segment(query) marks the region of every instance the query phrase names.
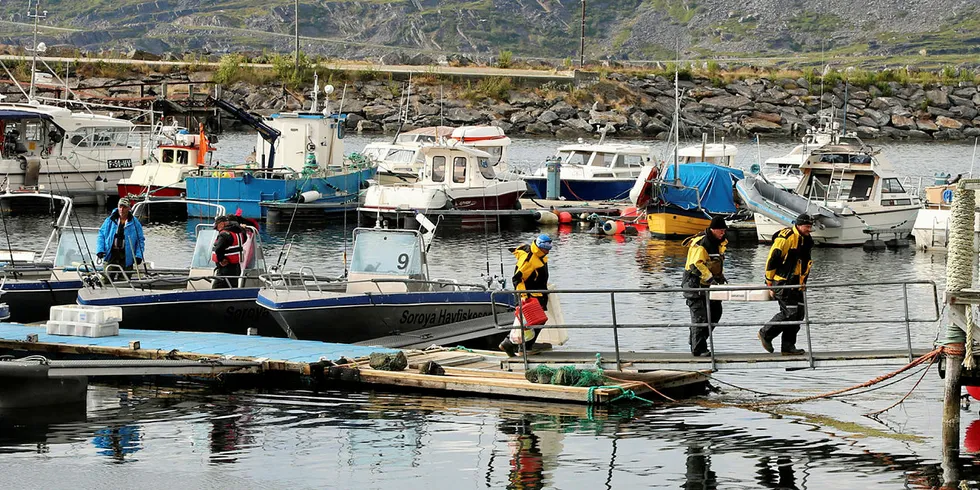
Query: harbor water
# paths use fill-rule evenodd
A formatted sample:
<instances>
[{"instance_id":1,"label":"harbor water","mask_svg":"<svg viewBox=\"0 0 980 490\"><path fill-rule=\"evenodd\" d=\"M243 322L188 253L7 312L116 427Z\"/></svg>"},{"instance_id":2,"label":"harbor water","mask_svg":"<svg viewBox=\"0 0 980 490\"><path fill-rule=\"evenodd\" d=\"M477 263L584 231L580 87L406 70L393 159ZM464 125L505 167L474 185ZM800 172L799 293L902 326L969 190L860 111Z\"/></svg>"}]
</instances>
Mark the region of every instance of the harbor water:
<instances>
[{"instance_id":1,"label":"harbor water","mask_svg":"<svg viewBox=\"0 0 980 490\"><path fill-rule=\"evenodd\" d=\"M366 391L313 393L299 391L222 393L191 385L165 387L92 385L86 408L0 414L0 483L41 488L261 488L628 488L928 488L939 484L942 385L934 365L903 404L873 419L863 415L895 403L911 389L921 373L852 396L819 400L762 411L742 406L774 393L802 396L840 389L877 377L893 368L859 367L812 370L723 370L716 374L719 391L703 398L674 403L593 409L581 406ZM512 275L514 261L508 250L546 231L556 240L549 261L552 283L561 288L638 288L679 286L687 251L680 243L640 236L596 237L577 226L521 232L493 231L437 236L429 254L431 276L474 282ZM811 318L835 323L812 326L810 342L815 351L904 349L907 344L903 287L879 285L886 281L934 281L942 295L946 255L909 249L868 252L858 249L815 249L809 296ZM263 233L268 263L282 262L281 245L292 243L285 270L308 266L323 274L341 274L353 222L325 227ZM974 145L950 143L884 143L881 150L901 174L931 182L934 172L969 173ZM616 295L618 323L690 322L683 297L668 294ZM161 266L184 266L193 250L192 225L146 224L147 259ZM620 330L619 341L624 350L687 352L687 328ZM768 246L730 247L725 274L731 283L761 283ZM563 295L566 322L611 324L609 294ZM5 237L15 249L39 248L50 229L50 216L19 216L5 220ZM716 352L761 352L754 327L718 327L714 337ZM509 153L516 166L540 165L561 141L517 138ZM764 322L777 312L775 303L726 303L723 321ZM612 331L575 330L563 349L599 352L613 349ZM787 152L794 144L737 142L741 167ZM909 314L914 321L936 316L931 285L915 285L908 288ZM254 136L229 134L219 141L219 159L228 162L245 156L254 146ZM975 405L963 414L964 449L980 449L980 424ZM914 347L930 348L938 330L935 322L913 322L909 326ZM102 210L78 209L79 222L96 227L105 215ZM972 453L961 455L965 480L980 480ZM357 151L371 139L349 136L346 151ZM869 286L823 289L816 284L865 283ZM852 325L848 320L878 320L874 324Z\"/></svg>"}]
</instances>

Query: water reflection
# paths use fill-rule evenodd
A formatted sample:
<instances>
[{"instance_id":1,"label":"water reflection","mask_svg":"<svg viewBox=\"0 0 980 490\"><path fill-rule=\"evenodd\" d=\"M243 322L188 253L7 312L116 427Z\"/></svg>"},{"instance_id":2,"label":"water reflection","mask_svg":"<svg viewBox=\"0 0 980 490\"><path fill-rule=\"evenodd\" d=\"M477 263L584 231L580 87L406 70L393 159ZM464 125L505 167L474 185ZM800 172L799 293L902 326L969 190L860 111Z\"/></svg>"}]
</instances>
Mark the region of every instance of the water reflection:
<instances>
[{"instance_id":1,"label":"water reflection","mask_svg":"<svg viewBox=\"0 0 980 490\"><path fill-rule=\"evenodd\" d=\"M715 489L717 485L716 474L711 470L710 457L706 452L704 445L694 442L689 442L685 450L686 456L686 480L683 488L687 490Z\"/></svg>"},{"instance_id":2,"label":"water reflection","mask_svg":"<svg viewBox=\"0 0 980 490\"><path fill-rule=\"evenodd\" d=\"M774 458L770 456L760 458L757 467L758 482L763 488L786 489L797 489L795 473L792 459L787 456L778 456Z\"/></svg>"},{"instance_id":3,"label":"water reflection","mask_svg":"<svg viewBox=\"0 0 980 490\"><path fill-rule=\"evenodd\" d=\"M499 426L499 431L508 436L508 444L510 451L508 482L506 488L516 490L529 490L543 488L546 483L543 476L544 465L542 452L539 446L540 439L531 428L530 421L526 416L516 420L502 420Z\"/></svg>"},{"instance_id":4,"label":"water reflection","mask_svg":"<svg viewBox=\"0 0 980 490\"><path fill-rule=\"evenodd\" d=\"M100 449L97 454L110 457L116 462L120 463L125 461L127 456L131 455L141 449L141 431L138 426L130 425L123 425L119 426L113 426L97 429L91 443L96 447Z\"/></svg>"},{"instance_id":5,"label":"water reflection","mask_svg":"<svg viewBox=\"0 0 980 490\"><path fill-rule=\"evenodd\" d=\"M209 460L212 463L234 463L238 461L237 455L245 448L253 446L255 442L249 427L253 420L253 414L250 406L240 406L234 402L234 397L231 397L230 404L216 406L209 420L211 427L209 433L209 445L211 453Z\"/></svg>"}]
</instances>

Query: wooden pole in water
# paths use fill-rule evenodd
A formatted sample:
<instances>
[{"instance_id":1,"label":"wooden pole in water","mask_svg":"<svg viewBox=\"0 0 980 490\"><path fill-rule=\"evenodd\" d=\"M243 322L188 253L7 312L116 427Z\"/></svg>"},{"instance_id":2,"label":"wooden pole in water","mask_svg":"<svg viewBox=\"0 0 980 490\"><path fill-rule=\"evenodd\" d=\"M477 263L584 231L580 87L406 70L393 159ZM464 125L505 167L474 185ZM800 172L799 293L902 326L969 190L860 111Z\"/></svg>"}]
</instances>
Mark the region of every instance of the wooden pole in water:
<instances>
[{"instance_id":1,"label":"wooden pole in water","mask_svg":"<svg viewBox=\"0 0 980 490\"><path fill-rule=\"evenodd\" d=\"M975 253L974 246L975 187L980 183L976 178L959 181L950 216L950 232L947 259L946 282L946 301L949 306L946 337L941 343L945 346L946 367L942 430L942 450L943 488L955 488L959 483L959 461L961 373L965 356L969 355L972 366L972 332L973 326L968 316L971 305L955 301L957 294L972 287Z\"/></svg>"},{"instance_id":2,"label":"wooden pole in water","mask_svg":"<svg viewBox=\"0 0 980 490\"><path fill-rule=\"evenodd\" d=\"M941 465L943 472L943 488L956 488L959 483L959 466L958 462L960 450L959 444L960 430L960 399L961 387L960 378L962 369L963 355L951 355L946 353L946 362L945 387L943 406L942 435L942 452ZM946 344L955 351L956 347L962 348L963 344Z\"/></svg>"}]
</instances>

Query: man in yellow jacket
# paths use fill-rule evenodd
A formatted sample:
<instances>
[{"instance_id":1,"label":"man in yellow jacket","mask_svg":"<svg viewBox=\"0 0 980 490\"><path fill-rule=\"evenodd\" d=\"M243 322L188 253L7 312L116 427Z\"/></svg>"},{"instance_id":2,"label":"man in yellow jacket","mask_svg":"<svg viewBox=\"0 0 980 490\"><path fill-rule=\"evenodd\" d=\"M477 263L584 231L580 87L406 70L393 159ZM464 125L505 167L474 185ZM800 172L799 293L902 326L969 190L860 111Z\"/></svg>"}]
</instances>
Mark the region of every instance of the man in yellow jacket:
<instances>
[{"instance_id":1,"label":"man in yellow jacket","mask_svg":"<svg viewBox=\"0 0 980 490\"><path fill-rule=\"evenodd\" d=\"M688 291L683 293L691 313L692 323L708 323L708 301L707 288L713 284L723 284L727 282L723 273L724 255L728 242L725 236L727 225L723 217L715 216L706 230L685 240L683 244L689 247L682 284L684 288L701 288L701 291ZM709 354L708 344L709 330L707 326L691 326L689 342L692 354L698 356ZM715 324L720 320L722 313L722 301L710 300L711 323Z\"/></svg>"},{"instance_id":2,"label":"man in yellow jacket","mask_svg":"<svg viewBox=\"0 0 980 490\"><path fill-rule=\"evenodd\" d=\"M807 214L801 214L795 219L794 226L782 229L774 235L774 240L767 259L765 276L767 286L805 285L812 266L811 252L814 242L810 235L814 219ZM759 332L758 336L763 347L768 352L774 352L772 341L781 334L781 354L786 355L798 355L806 352L796 347L797 335L800 329L800 324L790 324L774 325L770 323L765 325ZM772 294L779 303L780 311L769 321L773 322L792 321L803 321L805 314L803 299L803 292L801 288L772 289Z\"/></svg>"},{"instance_id":3,"label":"man in yellow jacket","mask_svg":"<svg viewBox=\"0 0 980 490\"><path fill-rule=\"evenodd\" d=\"M541 234L532 242L510 250L517 259L514 275L512 279L515 290L547 290L549 277L548 266L548 255L552 247L552 240L547 234ZM517 346L507 337L499 344L499 348L504 351L510 356L516 355ZM548 293L529 293L538 300L543 310L547 311ZM535 337L525 342L525 348L529 351L534 344L539 329L533 329Z\"/></svg>"}]
</instances>

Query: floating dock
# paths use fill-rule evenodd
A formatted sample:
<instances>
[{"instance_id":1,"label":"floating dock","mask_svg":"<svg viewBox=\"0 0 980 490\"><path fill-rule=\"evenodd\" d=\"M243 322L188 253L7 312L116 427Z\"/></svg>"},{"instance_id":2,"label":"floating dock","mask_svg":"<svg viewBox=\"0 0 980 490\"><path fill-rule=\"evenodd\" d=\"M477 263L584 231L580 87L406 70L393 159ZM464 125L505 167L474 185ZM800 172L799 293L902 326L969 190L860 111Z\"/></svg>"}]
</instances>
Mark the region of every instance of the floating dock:
<instances>
[{"instance_id":1,"label":"floating dock","mask_svg":"<svg viewBox=\"0 0 980 490\"><path fill-rule=\"evenodd\" d=\"M500 352L438 347L421 350L403 350L408 366L404 371L388 371L371 368L368 360L371 353L396 354L395 350L378 347L214 333L176 332L120 329L120 336L93 338L46 335L44 327L0 322L0 353L21 357L40 355L50 359L129 359L193 361L219 365L228 360L241 372L233 375L270 388L323 387L340 384L383 389L406 389L421 391L580 403L599 404L645 396L655 400L664 395L674 397L704 393L711 371L607 372L604 385L599 387L581 387L531 383L524 378L523 366ZM423 374L419 368L430 366L429 360L438 364L439 374ZM118 376L131 375L128 371L118 370ZM572 356L586 358L587 354L579 353ZM113 375L103 370L96 375ZM216 376L230 376L228 372Z\"/></svg>"}]
</instances>

